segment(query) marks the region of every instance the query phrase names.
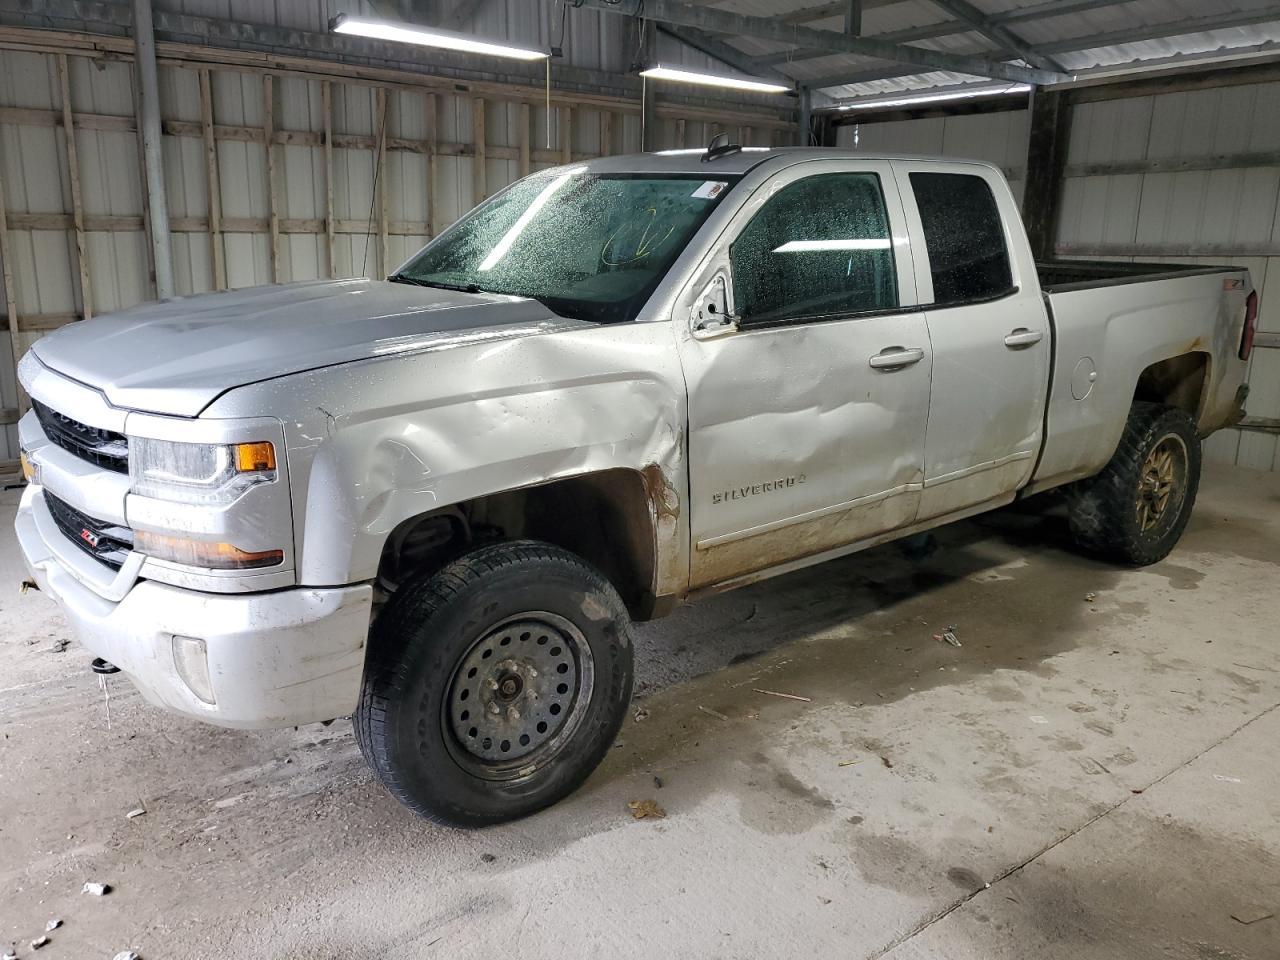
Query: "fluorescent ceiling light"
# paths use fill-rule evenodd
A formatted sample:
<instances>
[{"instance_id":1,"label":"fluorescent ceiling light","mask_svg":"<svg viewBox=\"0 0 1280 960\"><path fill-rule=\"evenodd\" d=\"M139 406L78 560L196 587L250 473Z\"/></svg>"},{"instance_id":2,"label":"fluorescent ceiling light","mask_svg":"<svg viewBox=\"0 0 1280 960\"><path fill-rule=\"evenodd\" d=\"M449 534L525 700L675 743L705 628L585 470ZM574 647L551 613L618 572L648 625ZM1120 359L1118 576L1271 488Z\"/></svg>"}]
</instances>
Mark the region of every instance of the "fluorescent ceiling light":
<instances>
[{"instance_id":1,"label":"fluorescent ceiling light","mask_svg":"<svg viewBox=\"0 0 1280 960\"><path fill-rule=\"evenodd\" d=\"M640 76L652 79L666 80L708 86L728 88L763 93L784 93L792 90L790 86L749 78L697 72L658 65L641 71Z\"/></svg>"},{"instance_id":2,"label":"fluorescent ceiling light","mask_svg":"<svg viewBox=\"0 0 1280 960\"><path fill-rule=\"evenodd\" d=\"M1029 92L1033 88L1028 84L1013 84L996 87L987 87L947 92L924 93L919 95L897 96L887 99L864 100L840 105L839 110L858 110L916 106L931 103L990 96Z\"/></svg>"},{"instance_id":3,"label":"fluorescent ceiling light","mask_svg":"<svg viewBox=\"0 0 1280 960\"><path fill-rule=\"evenodd\" d=\"M886 239L842 239L820 240L796 240L790 241L773 250L774 253L871 250L888 249L891 245L891 240Z\"/></svg>"},{"instance_id":4,"label":"fluorescent ceiling light","mask_svg":"<svg viewBox=\"0 0 1280 960\"><path fill-rule=\"evenodd\" d=\"M332 32L376 39L528 61L546 59L550 54L543 51L490 42L451 32L354 17L343 14L332 19L330 27Z\"/></svg>"}]
</instances>

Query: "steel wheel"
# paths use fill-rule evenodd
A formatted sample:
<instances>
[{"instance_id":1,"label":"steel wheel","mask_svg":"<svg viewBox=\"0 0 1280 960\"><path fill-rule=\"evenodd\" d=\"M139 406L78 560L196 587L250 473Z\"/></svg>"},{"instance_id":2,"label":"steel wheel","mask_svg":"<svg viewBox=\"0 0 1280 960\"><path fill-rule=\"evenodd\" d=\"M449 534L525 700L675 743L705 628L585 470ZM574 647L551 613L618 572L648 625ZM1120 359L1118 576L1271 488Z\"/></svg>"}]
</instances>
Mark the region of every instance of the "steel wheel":
<instances>
[{"instance_id":1,"label":"steel wheel","mask_svg":"<svg viewBox=\"0 0 1280 960\"><path fill-rule=\"evenodd\" d=\"M486 632L457 663L443 705L449 750L457 762L474 775L491 780L511 780L528 776L548 764L573 735L587 710L594 682L594 664L590 649L579 629L566 619L540 610L511 617Z\"/></svg>"},{"instance_id":2,"label":"steel wheel","mask_svg":"<svg viewBox=\"0 0 1280 960\"><path fill-rule=\"evenodd\" d=\"M1187 450L1182 438L1173 433L1162 438L1151 450L1140 470L1138 490L1135 502L1135 509L1139 527L1144 533L1161 524L1168 516L1176 515L1183 495L1187 465Z\"/></svg>"}]
</instances>

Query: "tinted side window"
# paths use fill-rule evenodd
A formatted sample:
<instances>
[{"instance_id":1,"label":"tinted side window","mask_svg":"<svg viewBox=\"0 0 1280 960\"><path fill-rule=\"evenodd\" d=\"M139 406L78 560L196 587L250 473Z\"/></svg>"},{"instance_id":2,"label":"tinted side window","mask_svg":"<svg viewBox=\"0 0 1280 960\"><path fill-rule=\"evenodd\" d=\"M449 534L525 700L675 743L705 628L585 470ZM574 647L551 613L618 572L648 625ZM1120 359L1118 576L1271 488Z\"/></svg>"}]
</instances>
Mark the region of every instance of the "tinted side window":
<instances>
[{"instance_id":1,"label":"tinted side window","mask_svg":"<svg viewBox=\"0 0 1280 960\"><path fill-rule=\"evenodd\" d=\"M970 175L934 173L910 173L910 180L918 207L931 266L935 304L952 304L992 298L1008 292L1012 287L1010 263L1000 214L990 187L984 179Z\"/></svg>"},{"instance_id":2,"label":"tinted side window","mask_svg":"<svg viewBox=\"0 0 1280 960\"><path fill-rule=\"evenodd\" d=\"M764 321L844 315L898 306L897 280L887 213L878 176L871 174L823 174L792 183L771 197L730 246L735 308L745 321Z\"/></svg>"}]
</instances>

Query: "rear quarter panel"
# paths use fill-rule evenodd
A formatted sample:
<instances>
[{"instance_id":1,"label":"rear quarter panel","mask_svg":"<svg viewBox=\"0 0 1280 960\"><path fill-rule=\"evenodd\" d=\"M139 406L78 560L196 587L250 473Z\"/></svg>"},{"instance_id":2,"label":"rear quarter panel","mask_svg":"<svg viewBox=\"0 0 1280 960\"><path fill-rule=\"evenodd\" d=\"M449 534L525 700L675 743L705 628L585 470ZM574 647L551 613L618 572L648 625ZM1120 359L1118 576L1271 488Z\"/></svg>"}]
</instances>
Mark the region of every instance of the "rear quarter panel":
<instances>
[{"instance_id":1,"label":"rear quarter panel","mask_svg":"<svg viewBox=\"0 0 1280 960\"><path fill-rule=\"evenodd\" d=\"M1204 354L1208 360L1207 378L1196 420L1203 435L1220 427L1232 413L1234 397L1248 366L1238 358L1246 295L1252 288L1247 269L1226 269L1216 272L1047 293L1055 328L1055 360L1047 417L1046 444L1030 488L1032 492L1095 474L1108 462L1119 442L1141 373L1151 364L1185 354ZM1082 400L1073 396L1073 373L1079 386L1079 366L1090 362L1098 373L1091 390Z\"/></svg>"}]
</instances>

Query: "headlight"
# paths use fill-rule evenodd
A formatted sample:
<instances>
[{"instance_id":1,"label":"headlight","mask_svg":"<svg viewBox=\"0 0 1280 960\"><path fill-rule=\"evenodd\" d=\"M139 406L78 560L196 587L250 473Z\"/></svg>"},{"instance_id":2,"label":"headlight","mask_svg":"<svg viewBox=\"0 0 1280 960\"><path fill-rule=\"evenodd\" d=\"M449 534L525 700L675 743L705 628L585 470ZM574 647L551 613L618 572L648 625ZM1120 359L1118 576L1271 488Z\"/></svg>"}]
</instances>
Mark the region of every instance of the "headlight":
<instances>
[{"instance_id":1,"label":"headlight","mask_svg":"<svg viewBox=\"0 0 1280 960\"><path fill-rule=\"evenodd\" d=\"M168 501L209 504L234 502L249 487L276 479L276 458L273 446L269 441L223 445L183 443L132 436L129 440L129 461L132 492L141 496Z\"/></svg>"}]
</instances>

